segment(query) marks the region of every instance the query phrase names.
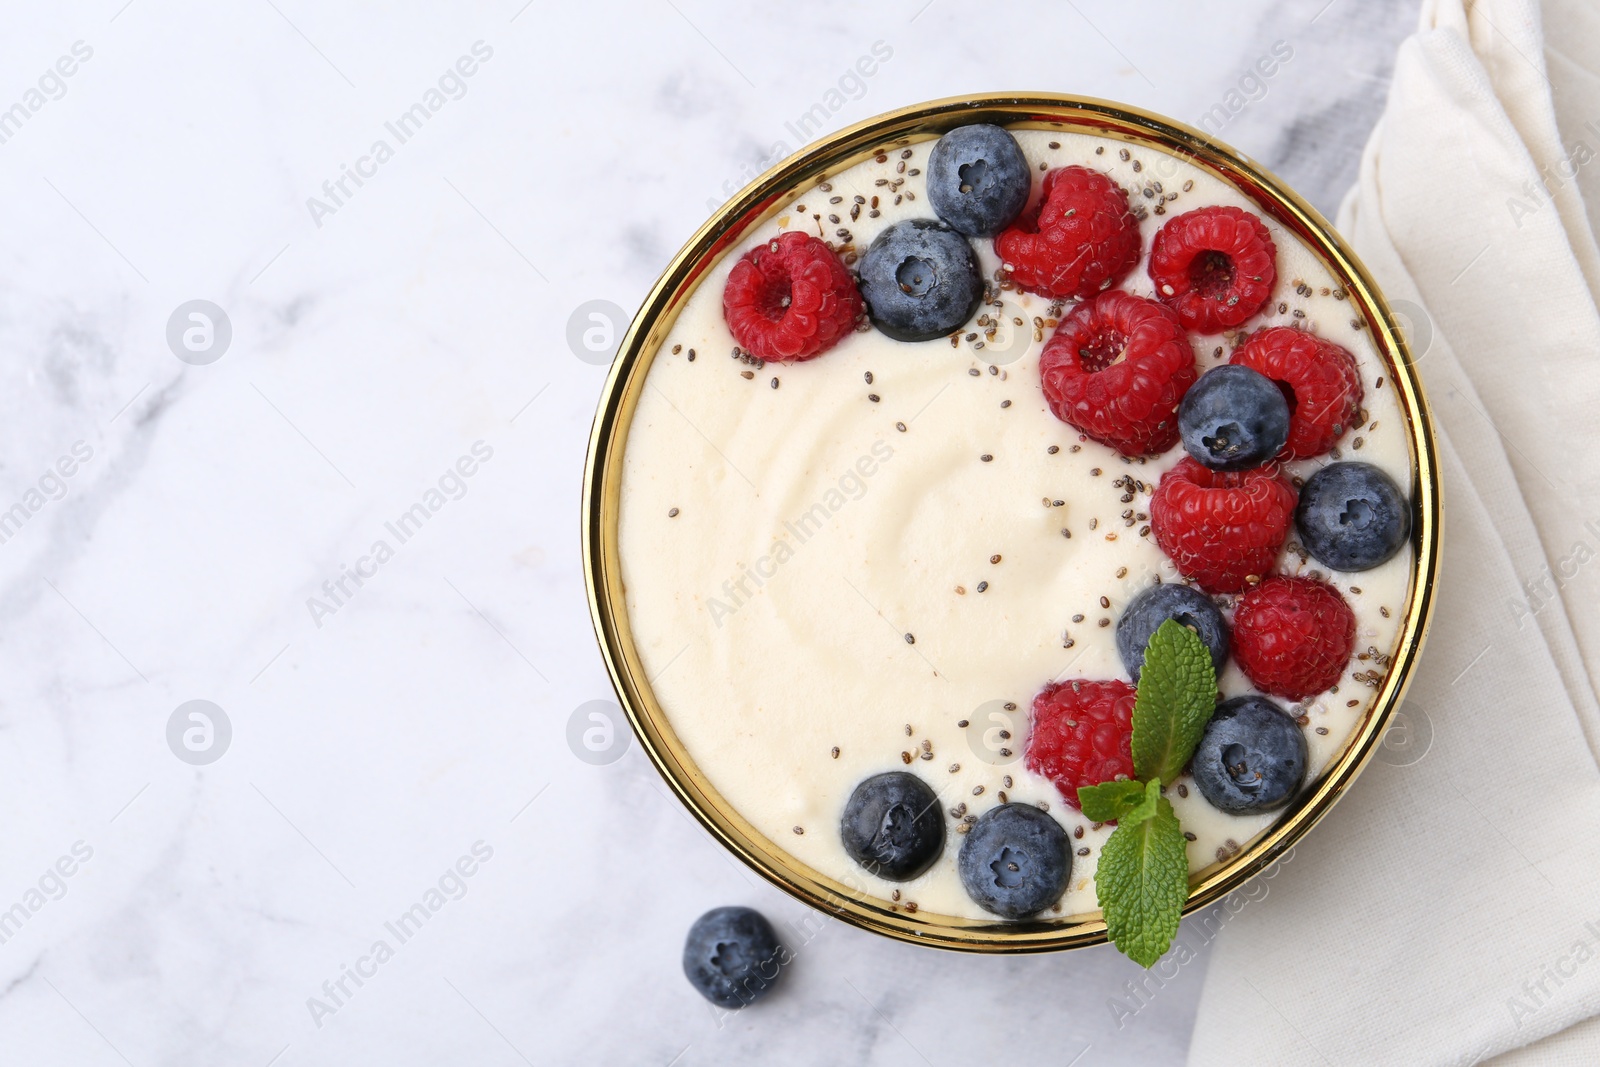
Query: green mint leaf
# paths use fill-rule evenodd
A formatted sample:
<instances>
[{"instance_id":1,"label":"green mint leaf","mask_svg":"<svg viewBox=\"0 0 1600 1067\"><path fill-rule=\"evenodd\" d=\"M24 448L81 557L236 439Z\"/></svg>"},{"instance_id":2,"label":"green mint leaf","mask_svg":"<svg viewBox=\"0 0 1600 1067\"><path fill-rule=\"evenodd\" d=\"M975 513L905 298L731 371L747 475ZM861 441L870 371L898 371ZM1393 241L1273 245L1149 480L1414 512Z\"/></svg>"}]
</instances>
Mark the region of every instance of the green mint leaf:
<instances>
[{"instance_id":1,"label":"green mint leaf","mask_svg":"<svg viewBox=\"0 0 1600 1067\"><path fill-rule=\"evenodd\" d=\"M1107 925L1108 935L1121 952L1147 969L1167 951L1178 928L1182 909L1188 897L1189 873L1185 840L1170 802L1158 796L1154 815L1141 821L1122 820L1104 845L1095 875L1098 900Z\"/></svg>"},{"instance_id":2,"label":"green mint leaf","mask_svg":"<svg viewBox=\"0 0 1600 1067\"><path fill-rule=\"evenodd\" d=\"M1161 783L1159 779L1152 779L1143 785L1143 794L1139 802L1124 814L1118 823L1136 824L1155 817L1161 797L1160 791Z\"/></svg>"},{"instance_id":3,"label":"green mint leaf","mask_svg":"<svg viewBox=\"0 0 1600 1067\"><path fill-rule=\"evenodd\" d=\"M1215 673L1208 649L1194 631L1171 619L1162 623L1148 642L1136 696L1131 744L1136 775L1141 779L1172 782L1182 772L1215 708L1217 692Z\"/></svg>"},{"instance_id":4,"label":"green mint leaf","mask_svg":"<svg viewBox=\"0 0 1600 1067\"><path fill-rule=\"evenodd\" d=\"M1094 822L1104 823L1120 820L1144 800L1146 794L1145 785L1133 779L1107 782L1092 786L1080 787L1077 795L1083 815Z\"/></svg>"}]
</instances>

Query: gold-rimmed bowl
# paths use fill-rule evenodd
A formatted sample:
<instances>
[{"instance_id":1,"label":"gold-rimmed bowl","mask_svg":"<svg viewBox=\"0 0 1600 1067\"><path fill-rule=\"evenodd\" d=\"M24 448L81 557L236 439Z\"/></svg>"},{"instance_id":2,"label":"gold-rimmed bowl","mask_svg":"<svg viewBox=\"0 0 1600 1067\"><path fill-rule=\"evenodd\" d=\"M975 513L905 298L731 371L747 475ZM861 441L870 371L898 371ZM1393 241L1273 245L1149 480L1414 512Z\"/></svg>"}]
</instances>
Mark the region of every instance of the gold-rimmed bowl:
<instances>
[{"instance_id":1,"label":"gold-rimmed bowl","mask_svg":"<svg viewBox=\"0 0 1600 1067\"><path fill-rule=\"evenodd\" d=\"M1367 272L1325 219L1275 177L1238 152L1190 127L1123 104L1055 94L994 94L933 102L885 114L845 129L788 158L754 181L703 225L678 253L652 289L619 346L593 423L585 474L583 509L584 564L590 607L600 646L623 708L649 757L682 802L720 842L767 879L806 903L868 930L907 941L972 952L1037 952L1085 946L1106 941L1105 925L1096 912L1047 921L1004 923L893 909L864 890L812 870L752 827L711 785L679 740L649 684L632 636L617 546L623 459L635 406L657 352L700 279L753 229L818 182L887 149L936 138L954 127L973 123L1085 133L1164 154L1220 177L1307 245L1346 291L1354 314L1364 318L1404 414L1413 482L1412 571L1395 653L1371 707L1322 774L1264 831L1237 853L1192 875L1186 913L1218 900L1273 863L1328 811L1377 750L1419 655L1431 613L1441 520L1436 448L1429 411L1397 321Z\"/></svg>"}]
</instances>

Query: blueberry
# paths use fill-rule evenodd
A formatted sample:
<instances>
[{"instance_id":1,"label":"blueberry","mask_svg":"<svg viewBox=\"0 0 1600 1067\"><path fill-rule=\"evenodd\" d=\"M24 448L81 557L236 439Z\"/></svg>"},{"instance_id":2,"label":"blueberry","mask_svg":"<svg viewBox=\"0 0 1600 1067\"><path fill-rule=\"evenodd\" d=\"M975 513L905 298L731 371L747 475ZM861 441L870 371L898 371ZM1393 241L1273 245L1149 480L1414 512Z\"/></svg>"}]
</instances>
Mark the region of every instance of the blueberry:
<instances>
[{"instance_id":1,"label":"blueberry","mask_svg":"<svg viewBox=\"0 0 1600 1067\"><path fill-rule=\"evenodd\" d=\"M1396 483L1375 465L1359 462L1340 462L1325 467L1313 474L1302 487L1295 516L1302 544L1311 555L1328 567L1347 572L1370 569L1394 557L1410 536L1410 504Z\"/></svg>"},{"instance_id":2,"label":"blueberry","mask_svg":"<svg viewBox=\"0 0 1600 1067\"><path fill-rule=\"evenodd\" d=\"M885 334L899 341L918 342L944 337L958 329L972 317L982 299L983 285L978 261L970 245L960 234L935 220L911 219L893 224L876 237L861 260L860 287L874 325Z\"/></svg>"},{"instance_id":3,"label":"blueberry","mask_svg":"<svg viewBox=\"0 0 1600 1067\"><path fill-rule=\"evenodd\" d=\"M1258 466L1277 456L1287 440L1291 418L1286 397L1273 381L1249 367L1229 364L1214 368L1202 375L1184 396L1179 409L1179 426L1184 448L1198 462L1215 471L1240 471Z\"/></svg>"},{"instance_id":4,"label":"blueberry","mask_svg":"<svg viewBox=\"0 0 1600 1067\"><path fill-rule=\"evenodd\" d=\"M880 773L862 781L848 799L841 821L840 832L845 851L870 872L890 881L909 881L926 871L942 853L945 841L945 828L938 799L933 789L915 775L901 771Z\"/></svg>"},{"instance_id":5,"label":"blueberry","mask_svg":"<svg viewBox=\"0 0 1600 1067\"><path fill-rule=\"evenodd\" d=\"M1244 696L1227 700L1217 706L1193 755L1191 768L1198 790L1213 807L1230 814L1246 814L1274 809L1287 803L1303 782L1307 761L1307 743L1297 721L1273 702L1261 696Z\"/></svg>"},{"instance_id":6,"label":"blueberry","mask_svg":"<svg viewBox=\"0 0 1600 1067\"><path fill-rule=\"evenodd\" d=\"M1153 585L1137 594L1127 606L1117 624L1116 643L1120 657L1132 680L1137 683L1150 637L1163 622L1172 619L1196 631L1211 654L1214 668L1220 672L1228 656L1230 633L1221 612L1209 596L1192 587L1172 584Z\"/></svg>"},{"instance_id":7,"label":"blueberry","mask_svg":"<svg viewBox=\"0 0 1600 1067\"><path fill-rule=\"evenodd\" d=\"M956 230L969 236L993 237L1019 216L1029 197L1032 178L1027 161L1014 136L996 125L976 124L955 129L941 137L928 156L927 197L938 216Z\"/></svg>"},{"instance_id":8,"label":"blueberry","mask_svg":"<svg viewBox=\"0 0 1600 1067\"><path fill-rule=\"evenodd\" d=\"M1031 805L1010 802L984 812L966 836L959 854L959 872L969 896L984 909L1008 919L1021 919L1038 912L1059 900L1071 876L1072 852L1066 831L1053 818Z\"/></svg>"},{"instance_id":9,"label":"blueberry","mask_svg":"<svg viewBox=\"0 0 1600 1067\"><path fill-rule=\"evenodd\" d=\"M758 912L746 907L726 906L707 911L690 928L683 950L683 969L690 983L708 1000L724 1008L736 1009L754 1002L773 988L788 957L769 922Z\"/></svg>"}]
</instances>

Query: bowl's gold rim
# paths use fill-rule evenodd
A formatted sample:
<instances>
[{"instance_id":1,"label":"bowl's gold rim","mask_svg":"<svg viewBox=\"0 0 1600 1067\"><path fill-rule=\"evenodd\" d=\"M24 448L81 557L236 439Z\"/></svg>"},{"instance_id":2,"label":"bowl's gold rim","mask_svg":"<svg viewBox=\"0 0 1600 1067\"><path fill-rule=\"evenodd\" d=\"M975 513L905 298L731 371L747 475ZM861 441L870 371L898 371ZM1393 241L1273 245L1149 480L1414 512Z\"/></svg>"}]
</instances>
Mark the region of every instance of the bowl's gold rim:
<instances>
[{"instance_id":1,"label":"bowl's gold rim","mask_svg":"<svg viewBox=\"0 0 1600 1067\"><path fill-rule=\"evenodd\" d=\"M1413 575L1396 655L1365 720L1315 787L1298 798L1280 821L1233 857L1199 872L1192 882L1186 914L1222 898L1280 857L1323 816L1372 757L1409 680L1432 615L1442 517L1436 443L1431 414L1396 319L1358 258L1313 208L1251 159L1197 130L1131 106L1085 97L1030 92L949 98L894 111L848 127L779 163L747 186L700 228L663 271L618 347L592 428L585 471L582 511L585 579L590 610L609 674L641 745L674 792L712 835L765 878L804 902L864 929L913 943L978 952L1037 952L1092 945L1108 939L1098 913L1051 922L1003 923L893 910L864 891L823 877L756 832L710 785L675 736L654 696L631 639L617 545L622 457L634 408L655 354L696 281L751 228L769 218L801 190L899 140L921 141L968 122L1072 129L1144 145L1175 155L1223 177L1322 255L1374 332L1374 342L1402 399L1414 464Z\"/></svg>"}]
</instances>

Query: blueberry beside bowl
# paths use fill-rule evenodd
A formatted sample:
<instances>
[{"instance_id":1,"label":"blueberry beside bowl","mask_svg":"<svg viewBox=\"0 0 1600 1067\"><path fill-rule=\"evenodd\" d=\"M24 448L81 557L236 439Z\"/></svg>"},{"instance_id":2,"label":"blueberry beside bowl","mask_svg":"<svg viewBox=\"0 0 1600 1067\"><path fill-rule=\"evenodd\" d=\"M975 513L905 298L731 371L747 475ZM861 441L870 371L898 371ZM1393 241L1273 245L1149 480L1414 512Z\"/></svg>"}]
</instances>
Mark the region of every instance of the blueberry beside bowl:
<instances>
[{"instance_id":1,"label":"blueberry beside bowl","mask_svg":"<svg viewBox=\"0 0 1600 1067\"><path fill-rule=\"evenodd\" d=\"M693 987L712 1003L728 1009L739 1009L768 994L778 981L786 955L773 928L765 917L748 907L728 906L712 909L701 916L692 926L685 940L682 960L684 973Z\"/></svg>"}]
</instances>

